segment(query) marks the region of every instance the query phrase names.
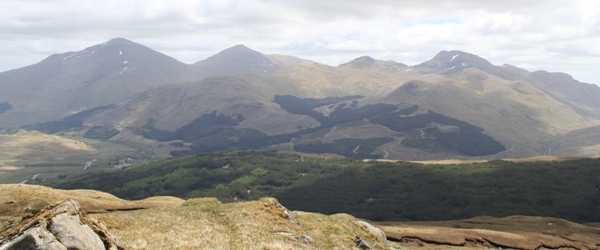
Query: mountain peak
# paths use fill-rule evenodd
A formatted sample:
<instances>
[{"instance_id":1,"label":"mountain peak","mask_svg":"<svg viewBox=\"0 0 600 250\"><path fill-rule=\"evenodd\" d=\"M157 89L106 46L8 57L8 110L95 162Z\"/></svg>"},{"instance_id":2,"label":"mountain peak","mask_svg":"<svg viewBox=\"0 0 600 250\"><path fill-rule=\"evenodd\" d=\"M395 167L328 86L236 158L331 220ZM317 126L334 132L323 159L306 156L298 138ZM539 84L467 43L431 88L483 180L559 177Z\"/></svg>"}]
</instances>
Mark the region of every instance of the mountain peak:
<instances>
[{"instance_id":1,"label":"mountain peak","mask_svg":"<svg viewBox=\"0 0 600 250\"><path fill-rule=\"evenodd\" d=\"M341 66L348 66L356 68L363 68L372 66L375 61L376 60L369 56L361 56L347 63L340 65Z\"/></svg>"},{"instance_id":2,"label":"mountain peak","mask_svg":"<svg viewBox=\"0 0 600 250\"><path fill-rule=\"evenodd\" d=\"M261 73L259 74L269 73L280 68L280 67L267 56L257 51L253 50L242 44L239 44L222 51L202 61L195 63L195 66L200 68L208 72L208 74L218 75L229 74L254 73Z\"/></svg>"},{"instance_id":3,"label":"mountain peak","mask_svg":"<svg viewBox=\"0 0 600 250\"><path fill-rule=\"evenodd\" d=\"M132 44L136 44L132 41L128 40L124 38L114 38L102 44L103 45L115 45Z\"/></svg>"},{"instance_id":4,"label":"mountain peak","mask_svg":"<svg viewBox=\"0 0 600 250\"><path fill-rule=\"evenodd\" d=\"M466 68L471 67L480 68L485 68L493 66L490 62L474 54L469 53L457 50L450 51L442 51L437 54L432 60L438 60L445 63L449 66L455 66L459 64Z\"/></svg>"},{"instance_id":5,"label":"mountain peak","mask_svg":"<svg viewBox=\"0 0 600 250\"><path fill-rule=\"evenodd\" d=\"M246 50L253 51L255 50L250 49L250 48L243 44L239 44L235 45L227 49L236 50L242 51Z\"/></svg>"},{"instance_id":6,"label":"mountain peak","mask_svg":"<svg viewBox=\"0 0 600 250\"><path fill-rule=\"evenodd\" d=\"M221 51L215 55L208 58L207 60L212 59L223 57L247 57L245 58L251 57L255 59L263 57L267 57L266 56L259 52L251 49L248 47L242 44L237 44L239 45L236 45Z\"/></svg>"},{"instance_id":7,"label":"mountain peak","mask_svg":"<svg viewBox=\"0 0 600 250\"><path fill-rule=\"evenodd\" d=\"M433 59L437 59L440 60L444 59L448 59L451 61L462 55L463 56L474 56L474 55L469 53L458 50L453 50L449 51L443 50L436 54Z\"/></svg>"},{"instance_id":8,"label":"mountain peak","mask_svg":"<svg viewBox=\"0 0 600 250\"><path fill-rule=\"evenodd\" d=\"M437 54L434 58L418 65L416 67L420 68L423 74L430 74L434 73L443 74L447 74L445 75L456 73L468 68L477 68L484 71L487 71L495 67L488 61L476 55L458 50L447 51L443 50Z\"/></svg>"}]
</instances>

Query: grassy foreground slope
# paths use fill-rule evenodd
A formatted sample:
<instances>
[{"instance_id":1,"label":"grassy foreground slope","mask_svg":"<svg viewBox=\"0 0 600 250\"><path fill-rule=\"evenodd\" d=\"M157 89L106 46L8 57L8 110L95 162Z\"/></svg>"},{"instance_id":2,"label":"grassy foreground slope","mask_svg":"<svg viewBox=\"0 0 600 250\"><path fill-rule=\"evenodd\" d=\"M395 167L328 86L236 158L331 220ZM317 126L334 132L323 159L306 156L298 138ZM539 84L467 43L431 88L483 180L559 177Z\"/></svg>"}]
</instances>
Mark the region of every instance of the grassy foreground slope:
<instances>
[{"instance_id":1,"label":"grassy foreground slope","mask_svg":"<svg viewBox=\"0 0 600 250\"><path fill-rule=\"evenodd\" d=\"M127 249L307 249L352 249L354 245L353 238L358 236L367 241L373 249L387 249L385 239L378 239L353 217L346 214L339 214L328 216L320 214L286 211L274 198L267 198L257 201L222 204L214 198L192 199L186 201L173 197L154 197L144 200L132 201L122 200L109 194L93 190L62 190L39 186L20 184L0 184L0 241L4 241L5 233L19 222L24 214L37 212L47 204L53 204L68 198L73 198L79 201L84 211L94 212L91 216L99 220L117 239L120 245Z\"/></svg>"},{"instance_id":2,"label":"grassy foreground slope","mask_svg":"<svg viewBox=\"0 0 600 250\"><path fill-rule=\"evenodd\" d=\"M56 187L67 189L81 188L101 190L126 199L139 199L160 195L171 195L187 199L197 197L216 197L223 202L254 200L264 197L275 197L290 209L331 214L344 212L358 217L379 221L404 220L444 220L463 219L483 215L498 217L513 215L551 216L578 222L600 222L600 159L581 159L562 161L528 162L513 162L497 160L488 162L450 165L428 165L406 162L365 162L349 160L336 160L268 152L241 151L207 155L191 156L136 165L118 170L107 170L69 177L49 184Z\"/></svg>"}]
</instances>

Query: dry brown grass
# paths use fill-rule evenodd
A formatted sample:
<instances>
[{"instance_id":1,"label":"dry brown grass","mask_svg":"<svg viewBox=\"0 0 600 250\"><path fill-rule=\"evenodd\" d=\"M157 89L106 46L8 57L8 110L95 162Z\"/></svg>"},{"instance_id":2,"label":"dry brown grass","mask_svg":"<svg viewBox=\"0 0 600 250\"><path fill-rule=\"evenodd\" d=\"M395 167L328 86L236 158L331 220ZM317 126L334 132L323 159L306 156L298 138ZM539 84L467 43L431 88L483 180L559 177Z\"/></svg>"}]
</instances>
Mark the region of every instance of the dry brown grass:
<instances>
[{"instance_id":1,"label":"dry brown grass","mask_svg":"<svg viewBox=\"0 0 600 250\"><path fill-rule=\"evenodd\" d=\"M60 154L71 154L92 153L98 150L83 142L75 140L64 138L58 136L45 134L35 131L27 131L21 130L14 134L0 135L0 165L9 166L15 161L26 158L43 159L60 156Z\"/></svg>"},{"instance_id":2,"label":"dry brown grass","mask_svg":"<svg viewBox=\"0 0 600 250\"><path fill-rule=\"evenodd\" d=\"M85 154L96 153L96 149L80 141L63 138L52 135L48 135L35 131L27 131L21 130L14 134L0 135L0 178L4 175L13 172L21 171L25 165L36 164L48 161L57 157L67 155Z\"/></svg>"},{"instance_id":3,"label":"dry brown grass","mask_svg":"<svg viewBox=\"0 0 600 250\"><path fill-rule=\"evenodd\" d=\"M399 222L375 223L375 225L383 229L388 237L401 241L400 245L412 249L444 249L442 247L450 247L470 249L488 249L492 247L499 247L513 249L597 249L600 244L600 228L586 226L559 219L544 217L518 216L511 216L504 218L480 217L459 221L419 222Z\"/></svg>"},{"instance_id":4,"label":"dry brown grass","mask_svg":"<svg viewBox=\"0 0 600 250\"><path fill-rule=\"evenodd\" d=\"M136 148L118 143L106 141L92 140L74 137L64 137L53 135L44 134L36 131L26 131L22 130L12 134L0 135L0 183L19 183L26 180L31 182L34 175L41 174L38 180L56 178L60 175L69 174L82 171L84 166L89 161L95 159L93 167L107 164L115 161L115 158L132 157L138 156L139 152Z\"/></svg>"},{"instance_id":5,"label":"dry brown grass","mask_svg":"<svg viewBox=\"0 0 600 250\"><path fill-rule=\"evenodd\" d=\"M132 201L123 200L110 194L94 190L65 190L55 189L43 186L22 184L0 184L0 212L5 216L21 216L26 208L35 204L37 206L54 204L69 198L77 199L81 205L83 210L89 213L94 213L118 210L128 210L155 207L169 207L180 206L184 201L181 199L173 197L157 197L149 198L144 200Z\"/></svg>"},{"instance_id":6,"label":"dry brown grass","mask_svg":"<svg viewBox=\"0 0 600 250\"><path fill-rule=\"evenodd\" d=\"M335 215L329 216L311 213L297 212L292 213L297 219L299 224L291 223L278 206L276 199L266 198L259 201L224 204L217 203L212 200L206 200L198 202L187 202L182 206L174 208L158 208L143 210L97 214L93 216L104 223L119 240L120 244L129 249L284 249L352 249L354 245L353 240L356 234L366 240L376 249L386 249L383 245L377 243L375 238L356 223L356 219L348 215ZM313 243L303 243L284 235L278 234L283 232L298 236L307 236L313 239Z\"/></svg>"},{"instance_id":7,"label":"dry brown grass","mask_svg":"<svg viewBox=\"0 0 600 250\"><path fill-rule=\"evenodd\" d=\"M273 249L352 249L354 245L353 238L358 236L366 240L375 249L387 249L350 215L341 214L328 216L314 213L296 212L287 213L274 198L266 198L258 201L223 204L213 198L183 200L172 197L154 197L139 201L126 201L102 192L91 190L60 190L39 186L19 184L0 185L0 225L3 229L18 222L23 214L28 211L34 212L47 205L57 203L67 198L73 198L79 201L84 211L91 212L103 212L90 215L104 224L126 249ZM292 236L303 236L314 240L309 243L302 243ZM295 217L299 224L290 221L289 217Z\"/></svg>"}]
</instances>

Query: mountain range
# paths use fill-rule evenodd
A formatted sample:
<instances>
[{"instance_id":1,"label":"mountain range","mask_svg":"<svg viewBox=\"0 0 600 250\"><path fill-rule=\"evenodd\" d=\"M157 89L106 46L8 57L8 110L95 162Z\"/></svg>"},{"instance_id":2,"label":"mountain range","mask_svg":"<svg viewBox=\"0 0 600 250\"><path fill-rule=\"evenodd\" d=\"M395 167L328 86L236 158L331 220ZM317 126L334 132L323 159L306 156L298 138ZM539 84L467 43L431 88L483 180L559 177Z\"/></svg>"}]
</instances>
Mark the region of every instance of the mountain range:
<instances>
[{"instance_id":1,"label":"mountain range","mask_svg":"<svg viewBox=\"0 0 600 250\"><path fill-rule=\"evenodd\" d=\"M245 148L337 155L353 158L378 158L408 160L426 160L452 158L518 158L542 155L575 155L597 157L600 147L600 89L597 85L579 82L567 74L542 71L531 72L511 65L496 66L476 55L460 51L442 51L426 62L412 66L392 61L380 61L365 55L338 66L331 66L291 56L262 54L243 45L236 45L195 64L186 64L129 40L119 38L78 51L52 55L37 64L0 73L0 126L6 130L22 128L52 133L69 131L87 137L139 143L176 155Z\"/></svg>"}]
</instances>

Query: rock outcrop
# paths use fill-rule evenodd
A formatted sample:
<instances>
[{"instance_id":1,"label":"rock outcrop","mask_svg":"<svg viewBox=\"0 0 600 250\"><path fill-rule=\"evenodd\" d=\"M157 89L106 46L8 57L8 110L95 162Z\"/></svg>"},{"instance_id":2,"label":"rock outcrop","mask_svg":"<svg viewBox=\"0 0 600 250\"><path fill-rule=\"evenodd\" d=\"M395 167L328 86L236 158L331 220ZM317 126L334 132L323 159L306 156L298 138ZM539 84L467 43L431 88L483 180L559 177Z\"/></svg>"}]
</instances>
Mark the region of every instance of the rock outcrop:
<instances>
[{"instance_id":1,"label":"rock outcrop","mask_svg":"<svg viewBox=\"0 0 600 250\"><path fill-rule=\"evenodd\" d=\"M57 205L48 207L42 210L34 216L27 216L17 225L2 236L3 242L0 242L0 250L32 249L37 250L117 250L125 249L117 244L115 239L101 223L87 215L81 208L80 204L75 199L68 199Z\"/></svg>"},{"instance_id":2,"label":"rock outcrop","mask_svg":"<svg viewBox=\"0 0 600 250\"><path fill-rule=\"evenodd\" d=\"M358 219L357 224L358 224L365 229L375 237L382 245L387 246L388 244L386 234L380 229L365 221L359 220Z\"/></svg>"},{"instance_id":3,"label":"rock outcrop","mask_svg":"<svg viewBox=\"0 0 600 250\"><path fill-rule=\"evenodd\" d=\"M395 245L412 249L436 249L464 247L466 249L494 248L527 250L550 249L600 249L600 228L590 225L583 225L556 218L527 216L512 216L501 218L482 216L465 220L451 221L419 222L373 222L377 227L383 230L387 238Z\"/></svg>"}]
</instances>

